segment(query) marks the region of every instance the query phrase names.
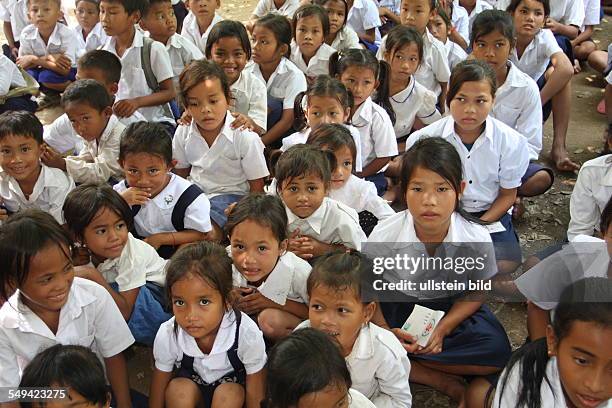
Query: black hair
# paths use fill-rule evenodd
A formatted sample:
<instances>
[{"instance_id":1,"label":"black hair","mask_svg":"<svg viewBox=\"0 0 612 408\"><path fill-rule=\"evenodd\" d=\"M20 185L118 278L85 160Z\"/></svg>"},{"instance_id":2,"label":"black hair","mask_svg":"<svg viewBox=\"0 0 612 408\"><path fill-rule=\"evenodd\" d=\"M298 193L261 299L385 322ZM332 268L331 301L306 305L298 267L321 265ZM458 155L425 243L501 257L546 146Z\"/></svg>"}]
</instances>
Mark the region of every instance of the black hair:
<instances>
[{"instance_id":1,"label":"black hair","mask_svg":"<svg viewBox=\"0 0 612 408\"><path fill-rule=\"evenodd\" d=\"M343 22L339 30L341 30L346 24L347 19L349 11L349 8L347 0L313 0L312 3L320 6L324 8L324 7L328 2L332 1L336 1L340 2L344 4L345 17Z\"/></svg>"},{"instance_id":2,"label":"black hair","mask_svg":"<svg viewBox=\"0 0 612 408\"><path fill-rule=\"evenodd\" d=\"M76 0L75 2L75 6L78 6L79 3L83 1L85 1L87 2L95 5L98 11L99 11L100 5L100 0Z\"/></svg>"},{"instance_id":3,"label":"black hair","mask_svg":"<svg viewBox=\"0 0 612 408\"><path fill-rule=\"evenodd\" d=\"M429 0L428 2L429 3L430 11L430 12L436 10L436 6L437 0ZM411 0L401 0L401 3L406 2ZM400 8L401 6L402 5L400 3Z\"/></svg>"},{"instance_id":4,"label":"black hair","mask_svg":"<svg viewBox=\"0 0 612 408\"><path fill-rule=\"evenodd\" d=\"M287 50L284 56L288 59L290 57L293 34L292 26L290 20L283 16L275 13L269 13L255 21L254 27L261 26L272 32L277 42L277 48L283 45L287 45Z\"/></svg>"},{"instance_id":5,"label":"black hair","mask_svg":"<svg viewBox=\"0 0 612 408\"><path fill-rule=\"evenodd\" d=\"M171 5L172 1L170 0L147 0L142 12L142 17L145 17L149 13L152 6L156 4L165 3L170 3Z\"/></svg>"},{"instance_id":6,"label":"black hair","mask_svg":"<svg viewBox=\"0 0 612 408\"><path fill-rule=\"evenodd\" d=\"M120 4L125 10L128 15L131 15L136 12L139 12L141 17L143 16L146 8L146 4L147 0L100 0L105 1L111 4Z\"/></svg>"},{"instance_id":7,"label":"black hair","mask_svg":"<svg viewBox=\"0 0 612 408\"><path fill-rule=\"evenodd\" d=\"M10 297L12 290L21 287L25 282L28 276L32 258L49 245L58 245L65 254L67 259L71 261L72 245L72 240L66 231L49 213L36 209L26 209L13 215L0 226L0 299L6 300Z\"/></svg>"},{"instance_id":8,"label":"black hair","mask_svg":"<svg viewBox=\"0 0 612 408\"><path fill-rule=\"evenodd\" d=\"M488 82L491 88L491 95L494 99L497 88L497 83L495 71L486 62L476 59L472 59L463 61L457 64L452 71L449 83L449 88L446 97L446 102L449 107L451 102L457 94L465 82L476 82L484 80Z\"/></svg>"},{"instance_id":9,"label":"black hair","mask_svg":"<svg viewBox=\"0 0 612 408\"><path fill-rule=\"evenodd\" d=\"M477 15L473 23L471 31L470 44L473 48L475 42L481 37L497 31L504 36L509 41L512 49L516 41L515 36L516 36L514 24L510 15L505 11L490 9L492 10L485 10Z\"/></svg>"},{"instance_id":10,"label":"black hair","mask_svg":"<svg viewBox=\"0 0 612 408\"><path fill-rule=\"evenodd\" d=\"M338 124L324 124L311 132L308 138L307 143L323 150L329 149L330 151L334 152L344 147L347 147L351 153L353 161L353 170L356 163L357 149L355 142L349 130L346 126Z\"/></svg>"},{"instance_id":11,"label":"black hair","mask_svg":"<svg viewBox=\"0 0 612 408\"><path fill-rule=\"evenodd\" d=\"M560 301L555 310L555 316L551 325L558 345L569 333L575 321L594 323L607 329L612 327L612 280L605 277L591 277L581 279L568 286L563 290ZM546 338L541 338L522 347L513 354L501 378L500 400L505 390L511 370L519 363L518 367L520 371L521 385L518 391L517 407L541 408L541 399L540 390L544 380L552 389L550 380L546 373L546 367L549 359Z\"/></svg>"},{"instance_id":12,"label":"black hair","mask_svg":"<svg viewBox=\"0 0 612 408\"><path fill-rule=\"evenodd\" d=\"M325 152L312 146L303 144L298 144L290 147L288 150L281 154L275 166L275 176L277 183L276 187L278 195L282 191L282 187L285 182L291 182L291 180L311 174L315 175L321 179L326 187L330 185L332 169L336 167L335 156L330 152Z\"/></svg>"},{"instance_id":13,"label":"black hair","mask_svg":"<svg viewBox=\"0 0 612 408\"><path fill-rule=\"evenodd\" d=\"M395 113L389 100L389 86L390 68L387 62L377 60L373 53L363 49L348 49L348 50L337 52L331 55L329 62L329 67L330 75L339 79L344 71L349 67L355 66L372 70L375 78L378 81L379 85L373 99L373 101L383 107L389 115L393 124L395 123Z\"/></svg>"},{"instance_id":14,"label":"black hair","mask_svg":"<svg viewBox=\"0 0 612 408\"><path fill-rule=\"evenodd\" d=\"M90 224L99 211L103 209L109 209L118 215L127 225L127 229L131 231L133 224L133 216L130 207L120 194L114 190L111 186L105 183L86 183L78 186L69 193L66 198L63 207L63 213L67 226L77 240L82 240L85 228Z\"/></svg>"},{"instance_id":15,"label":"black hair","mask_svg":"<svg viewBox=\"0 0 612 408\"><path fill-rule=\"evenodd\" d=\"M279 243L287 239L287 227L288 221L286 211L282 202L278 196L259 193L250 193L241 199L231 211L228 217L225 226L225 231L230 240L233 229L238 225L244 221L249 220L253 221L262 226L270 228L273 234Z\"/></svg>"},{"instance_id":16,"label":"black hair","mask_svg":"<svg viewBox=\"0 0 612 408\"><path fill-rule=\"evenodd\" d=\"M233 287L232 274L232 261L224 247L218 244L207 241L200 241L181 247L172 257L166 267L166 283L165 287L168 304L172 304L172 286L178 281L190 275L196 276L202 279L209 285L220 293L221 299L227 310L233 305L232 291Z\"/></svg>"},{"instance_id":17,"label":"black hair","mask_svg":"<svg viewBox=\"0 0 612 408\"><path fill-rule=\"evenodd\" d=\"M353 106L353 99L352 94L348 91L343 83L338 80L327 75L321 75L316 77L314 81L308 86L308 89L297 94L294 103L294 119L293 128L297 131L301 131L307 127L307 122L303 105L303 98L306 97L308 102L308 98L313 96L322 97L331 97L336 99L343 109L349 108L352 112Z\"/></svg>"},{"instance_id":18,"label":"black hair","mask_svg":"<svg viewBox=\"0 0 612 408\"><path fill-rule=\"evenodd\" d=\"M23 111L8 111L0 114L0 139L10 135L29 137L35 140L40 146L43 142L43 126L39 119L31 112Z\"/></svg>"},{"instance_id":19,"label":"black hair","mask_svg":"<svg viewBox=\"0 0 612 408\"><path fill-rule=\"evenodd\" d=\"M110 401L110 391L106 383L104 370L100 361L96 354L88 348L78 345L68 345L56 344L37 354L25 368L20 382L19 387L29 387L46 388L58 386L72 389L81 394L88 403L103 406ZM21 407L30 407L34 404L21 402Z\"/></svg>"},{"instance_id":20,"label":"black hair","mask_svg":"<svg viewBox=\"0 0 612 408\"><path fill-rule=\"evenodd\" d=\"M184 68L179 77L179 86L180 90L179 95L180 100L184 107L187 107L187 96L189 91L206 80L215 78L219 80L223 92L229 105L231 98L231 93L229 81L223 69L217 64L215 62L204 59L194 60Z\"/></svg>"},{"instance_id":21,"label":"black hair","mask_svg":"<svg viewBox=\"0 0 612 408\"><path fill-rule=\"evenodd\" d=\"M266 390L262 407L269 408L288 408L297 406L300 398L311 393L319 392L330 386L346 387L347 393L352 385L351 377L345 359L342 355L339 347L330 336L318 330L310 328L303 328L295 331L274 345L269 354L266 366L268 380L266 384Z\"/></svg>"},{"instance_id":22,"label":"black hair","mask_svg":"<svg viewBox=\"0 0 612 408\"><path fill-rule=\"evenodd\" d=\"M313 16L318 17L322 25L324 41L330 31L329 20L327 12L322 6L315 4L304 4L297 9L294 14L292 22L292 35L294 39L296 36L296 31L298 22L300 19Z\"/></svg>"},{"instance_id":23,"label":"black hair","mask_svg":"<svg viewBox=\"0 0 612 408\"><path fill-rule=\"evenodd\" d=\"M48 0L51 2L57 5L61 10L61 0ZM30 3L31 5L32 0L28 0L26 1L26 5L29 9Z\"/></svg>"},{"instance_id":24,"label":"black hair","mask_svg":"<svg viewBox=\"0 0 612 408\"><path fill-rule=\"evenodd\" d=\"M96 69L102 71L108 83L120 83L122 65L120 59L114 54L105 50L93 50L85 53L78 60L77 65L78 69Z\"/></svg>"},{"instance_id":25,"label":"black hair","mask_svg":"<svg viewBox=\"0 0 612 408\"><path fill-rule=\"evenodd\" d=\"M74 82L68 86L62 95L61 100L61 104L64 109L68 104L75 103L85 103L100 112L101 112L106 108L112 106L112 100L111 96L105 87L98 81L91 79L83 79Z\"/></svg>"},{"instance_id":26,"label":"black hair","mask_svg":"<svg viewBox=\"0 0 612 408\"><path fill-rule=\"evenodd\" d=\"M211 54L212 46L222 38L230 37L239 39L241 45L247 56L248 61L251 57L251 44L245 27L240 21L226 20L222 20L214 25L211 29L207 39L205 50L205 55L207 59L211 59Z\"/></svg>"},{"instance_id":27,"label":"black hair","mask_svg":"<svg viewBox=\"0 0 612 408\"><path fill-rule=\"evenodd\" d=\"M600 224L599 226L602 236L605 236L608 229L609 229L612 222L612 195L608 201L602 212L600 220Z\"/></svg>"},{"instance_id":28,"label":"black hair","mask_svg":"<svg viewBox=\"0 0 612 408\"><path fill-rule=\"evenodd\" d=\"M163 159L166 164L170 165L172 161L172 141L165 127L159 123L142 121L131 123L123 132L121 137L118 160L123 162L128 154L146 153L157 156Z\"/></svg>"},{"instance_id":29,"label":"black hair","mask_svg":"<svg viewBox=\"0 0 612 408\"><path fill-rule=\"evenodd\" d=\"M389 31L385 44L386 54L392 59L399 48L412 44L416 44L418 50L419 62L419 67L423 59L423 40L421 35L412 27L402 25L398 25ZM391 121L395 124L395 111ZM393 110L392 104L389 104L389 109Z\"/></svg>"},{"instance_id":30,"label":"black hair","mask_svg":"<svg viewBox=\"0 0 612 408\"><path fill-rule=\"evenodd\" d=\"M514 13L520 4L523 0L512 0L508 6L507 5L506 11L510 13L510 14L514 14ZM546 17L550 15L550 4L549 0L535 0L538 2L542 4L544 9L544 13Z\"/></svg>"},{"instance_id":31,"label":"black hair","mask_svg":"<svg viewBox=\"0 0 612 408\"><path fill-rule=\"evenodd\" d=\"M447 30L453 26L451 18L441 2L437 2L436 7L436 11L437 13L447 26ZM451 1L447 1L446 3L450 10L451 15L452 14L453 6L453 2Z\"/></svg>"},{"instance_id":32,"label":"black hair","mask_svg":"<svg viewBox=\"0 0 612 408\"><path fill-rule=\"evenodd\" d=\"M400 183L401 196L405 198L413 172L419 167L429 170L437 174L448 182L455 192L456 197L455 212L459 213L462 217L468 220L480 224L484 222L473 216L463 209L461 203L459 195L461 192L461 184L463 180L463 169L460 155L452 144L440 137L424 137L416 142L401 158Z\"/></svg>"}]
</instances>

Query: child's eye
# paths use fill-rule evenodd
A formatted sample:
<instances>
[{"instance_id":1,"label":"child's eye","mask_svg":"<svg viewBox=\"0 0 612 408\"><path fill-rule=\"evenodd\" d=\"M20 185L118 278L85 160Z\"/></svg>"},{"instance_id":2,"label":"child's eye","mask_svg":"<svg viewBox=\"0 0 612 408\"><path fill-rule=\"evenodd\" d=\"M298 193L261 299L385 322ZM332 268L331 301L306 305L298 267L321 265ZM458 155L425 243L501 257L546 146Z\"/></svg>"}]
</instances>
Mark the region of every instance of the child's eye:
<instances>
[{"instance_id":1,"label":"child's eye","mask_svg":"<svg viewBox=\"0 0 612 408\"><path fill-rule=\"evenodd\" d=\"M310 186L309 188L308 186L308 191L312 193L318 190L318 187Z\"/></svg>"},{"instance_id":2,"label":"child's eye","mask_svg":"<svg viewBox=\"0 0 612 408\"><path fill-rule=\"evenodd\" d=\"M116 224L116 229L119 230L120 230L126 227L126 226L125 222L120 222Z\"/></svg>"},{"instance_id":3,"label":"child's eye","mask_svg":"<svg viewBox=\"0 0 612 408\"><path fill-rule=\"evenodd\" d=\"M206 306L210 304L210 301L207 299L200 299L199 304L202 306Z\"/></svg>"},{"instance_id":4,"label":"child's eye","mask_svg":"<svg viewBox=\"0 0 612 408\"><path fill-rule=\"evenodd\" d=\"M439 187L438 190L438 192L446 192L450 189L447 187Z\"/></svg>"},{"instance_id":5,"label":"child's eye","mask_svg":"<svg viewBox=\"0 0 612 408\"><path fill-rule=\"evenodd\" d=\"M156 175L159 171L158 169L151 169L150 171L149 169L149 174L152 176Z\"/></svg>"},{"instance_id":6,"label":"child's eye","mask_svg":"<svg viewBox=\"0 0 612 408\"><path fill-rule=\"evenodd\" d=\"M32 150L28 147L24 147L20 150L24 153L25 153L29 151L30 150Z\"/></svg>"},{"instance_id":7,"label":"child's eye","mask_svg":"<svg viewBox=\"0 0 612 408\"><path fill-rule=\"evenodd\" d=\"M181 300L178 299L174 300L173 304L176 306L180 307L184 306L185 302L182 300Z\"/></svg>"},{"instance_id":8,"label":"child's eye","mask_svg":"<svg viewBox=\"0 0 612 408\"><path fill-rule=\"evenodd\" d=\"M350 161L346 161L342 164L346 167L352 167L352 162Z\"/></svg>"},{"instance_id":9,"label":"child's eye","mask_svg":"<svg viewBox=\"0 0 612 408\"><path fill-rule=\"evenodd\" d=\"M267 247L263 246L259 246L258 249L260 252L263 252L267 250Z\"/></svg>"},{"instance_id":10,"label":"child's eye","mask_svg":"<svg viewBox=\"0 0 612 408\"><path fill-rule=\"evenodd\" d=\"M411 191L417 192L421 192L423 190L419 187L413 187L412 186Z\"/></svg>"},{"instance_id":11,"label":"child's eye","mask_svg":"<svg viewBox=\"0 0 612 408\"><path fill-rule=\"evenodd\" d=\"M291 192L295 192L294 193L298 191L297 187L293 186L292 186L287 189Z\"/></svg>"},{"instance_id":12,"label":"child's eye","mask_svg":"<svg viewBox=\"0 0 612 408\"><path fill-rule=\"evenodd\" d=\"M322 306L317 304L313 304L309 307L312 309L316 311L320 311L322 308Z\"/></svg>"},{"instance_id":13,"label":"child's eye","mask_svg":"<svg viewBox=\"0 0 612 408\"><path fill-rule=\"evenodd\" d=\"M583 366L588 364L589 362L588 360L580 357L575 357L574 360L576 363L577 364Z\"/></svg>"},{"instance_id":14,"label":"child's eye","mask_svg":"<svg viewBox=\"0 0 612 408\"><path fill-rule=\"evenodd\" d=\"M338 312L343 314L351 312L346 308L344 307L340 307L336 310L338 310Z\"/></svg>"},{"instance_id":15,"label":"child's eye","mask_svg":"<svg viewBox=\"0 0 612 408\"><path fill-rule=\"evenodd\" d=\"M465 98L461 97L457 97L456 100L458 100L460 102L465 102Z\"/></svg>"},{"instance_id":16,"label":"child's eye","mask_svg":"<svg viewBox=\"0 0 612 408\"><path fill-rule=\"evenodd\" d=\"M139 172L138 170L134 169L129 169L128 172L130 175L136 176Z\"/></svg>"},{"instance_id":17,"label":"child's eye","mask_svg":"<svg viewBox=\"0 0 612 408\"><path fill-rule=\"evenodd\" d=\"M8 155L10 152L10 150L8 149L2 149L0 152L4 155Z\"/></svg>"},{"instance_id":18,"label":"child's eye","mask_svg":"<svg viewBox=\"0 0 612 408\"><path fill-rule=\"evenodd\" d=\"M234 244L234 248L241 251L242 250L244 250L244 245L240 244Z\"/></svg>"},{"instance_id":19,"label":"child's eye","mask_svg":"<svg viewBox=\"0 0 612 408\"><path fill-rule=\"evenodd\" d=\"M99 229L95 231L95 234L98 235L104 235L106 233L106 229L102 228L103 229Z\"/></svg>"}]
</instances>

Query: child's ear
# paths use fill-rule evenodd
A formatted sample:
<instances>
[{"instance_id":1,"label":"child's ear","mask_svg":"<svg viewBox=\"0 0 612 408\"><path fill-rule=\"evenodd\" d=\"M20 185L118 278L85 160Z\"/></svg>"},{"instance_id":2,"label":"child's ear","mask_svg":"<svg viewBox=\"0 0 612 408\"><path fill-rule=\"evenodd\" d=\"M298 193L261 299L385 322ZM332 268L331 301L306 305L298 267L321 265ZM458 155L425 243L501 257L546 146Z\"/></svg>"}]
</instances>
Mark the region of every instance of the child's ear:
<instances>
[{"instance_id":1,"label":"child's ear","mask_svg":"<svg viewBox=\"0 0 612 408\"><path fill-rule=\"evenodd\" d=\"M287 44L283 44L279 46L279 47L281 51L282 56L285 56L289 50Z\"/></svg>"},{"instance_id":2,"label":"child's ear","mask_svg":"<svg viewBox=\"0 0 612 408\"><path fill-rule=\"evenodd\" d=\"M113 82L110 86L111 94L113 97L117 94L118 90L118 84L117 82Z\"/></svg>"},{"instance_id":3,"label":"child's ear","mask_svg":"<svg viewBox=\"0 0 612 408\"><path fill-rule=\"evenodd\" d=\"M376 310L376 303L374 302L370 302L365 306L364 311L364 321L366 324L370 322Z\"/></svg>"},{"instance_id":4,"label":"child's ear","mask_svg":"<svg viewBox=\"0 0 612 408\"><path fill-rule=\"evenodd\" d=\"M113 113L112 106L108 106L104 108L102 112L106 117L107 119L110 118Z\"/></svg>"},{"instance_id":5,"label":"child's ear","mask_svg":"<svg viewBox=\"0 0 612 408\"><path fill-rule=\"evenodd\" d=\"M141 18L138 24L139 24L140 28L145 31L148 31L148 29L144 20L144 18Z\"/></svg>"},{"instance_id":6,"label":"child's ear","mask_svg":"<svg viewBox=\"0 0 612 408\"><path fill-rule=\"evenodd\" d=\"M460 199L463 194L467 185L467 184L466 180L462 180L460 184L458 194L458 195Z\"/></svg>"},{"instance_id":7,"label":"child's ear","mask_svg":"<svg viewBox=\"0 0 612 408\"><path fill-rule=\"evenodd\" d=\"M557 354L557 352L558 340L551 325L547 325L546 332L546 340L548 352L549 357L558 355Z\"/></svg>"},{"instance_id":8,"label":"child's ear","mask_svg":"<svg viewBox=\"0 0 612 408\"><path fill-rule=\"evenodd\" d=\"M221 5L220 4L220 0L216 0L216 9L219 9Z\"/></svg>"},{"instance_id":9,"label":"child's ear","mask_svg":"<svg viewBox=\"0 0 612 408\"><path fill-rule=\"evenodd\" d=\"M347 122L349 118L350 119L351 110L350 107L346 107L344 113L344 115L347 119L348 117Z\"/></svg>"},{"instance_id":10,"label":"child's ear","mask_svg":"<svg viewBox=\"0 0 612 408\"><path fill-rule=\"evenodd\" d=\"M279 247L281 251L281 255L282 255L287 251L288 245L288 239L284 239L286 240L281 241Z\"/></svg>"},{"instance_id":11,"label":"child's ear","mask_svg":"<svg viewBox=\"0 0 612 408\"><path fill-rule=\"evenodd\" d=\"M138 9L128 16L128 17L133 23L134 24L138 23L141 19L141 13Z\"/></svg>"},{"instance_id":12,"label":"child's ear","mask_svg":"<svg viewBox=\"0 0 612 408\"><path fill-rule=\"evenodd\" d=\"M171 171L176 166L177 162L177 160L176 159L172 159L168 165L168 171Z\"/></svg>"}]
</instances>

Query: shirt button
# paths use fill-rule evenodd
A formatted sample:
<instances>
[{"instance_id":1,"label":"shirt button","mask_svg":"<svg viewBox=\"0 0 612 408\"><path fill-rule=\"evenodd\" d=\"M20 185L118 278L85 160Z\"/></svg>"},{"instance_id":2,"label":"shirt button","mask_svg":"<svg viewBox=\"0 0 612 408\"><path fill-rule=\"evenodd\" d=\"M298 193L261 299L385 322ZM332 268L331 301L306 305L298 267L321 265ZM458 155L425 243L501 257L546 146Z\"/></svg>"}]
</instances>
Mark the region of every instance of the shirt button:
<instances>
[{"instance_id":1,"label":"shirt button","mask_svg":"<svg viewBox=\"0 0 612 408\"><path fill-rule=\"evenodd\" d=\"M469 180L469 184L472 184L472 180Z\"/></svg>"}]
</instances>

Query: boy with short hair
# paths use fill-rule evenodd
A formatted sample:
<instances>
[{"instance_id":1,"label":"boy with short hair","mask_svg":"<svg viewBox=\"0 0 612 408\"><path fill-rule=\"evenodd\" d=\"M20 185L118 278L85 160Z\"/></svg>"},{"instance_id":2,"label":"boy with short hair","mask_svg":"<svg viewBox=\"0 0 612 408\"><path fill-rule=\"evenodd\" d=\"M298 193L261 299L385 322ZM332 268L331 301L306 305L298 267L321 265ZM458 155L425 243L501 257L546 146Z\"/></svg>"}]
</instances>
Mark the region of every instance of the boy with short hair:
<instances>
[{"instance_id":1,"label":"boy with short hair","mask_svg":"<svg viewBox=\"0 0 612 408\"><path fill-rule=\"evenodd\" d=\"M43 130L42 125L35 115L29 112L17 111L0 114L0 180L0 205L0 220L6 218L9 214L29 208L37 208L51 214L59 223L63 224L62 206L67 195L75 186L73 180L65 173L58 169L48 167L40 162L40 158L43 153Z\"/></svg>"},{"instance_id":2,"label":"boy with short hair","mask_svg":"<svg viewBox=\"0 0 612 408\"><path fill-rule=\"evenodd\" d=\"M84 140L84 146L79 155L63 158L61 154L51 147L47 145L42 156L43 162L49 166L59 168L68 172L77 183L117 181L123 178L123 173L118 162L119 146L121 134L125 128L112 113L112 99L105 87L95 80L88 79L77 81L66 89L61 100L62 106L76 131Z\"/></svg>"},{"instance_id":3,"label":"boy with short hair","mask_svg":"<svg viewBox=\"0 0 612 408\"><path fill-rule=\"evenodd\" d=\"M216 11L220 6L220 0L185 0L188 9L190 10L183 23L183 27L181 33L184 37L191 41L199 48L202 53L205 53L208 36L212 27L218 22L223 19Z\"/></svg>"},{"instance_id":4,"label":"boy with short hair","mask_svg":"<svg viewBox=\"0 0 612 408\"><path fill-rule=\"evenodd\" d=\"M99 20L99 0L76 0L75 4L76 8L75 12L78 24L73 29L77 37L78 42L77 53L77 57L80 57L88 51L95 50L105 44L107 37L103 29Z\"/></svg>"}]
</instances>

